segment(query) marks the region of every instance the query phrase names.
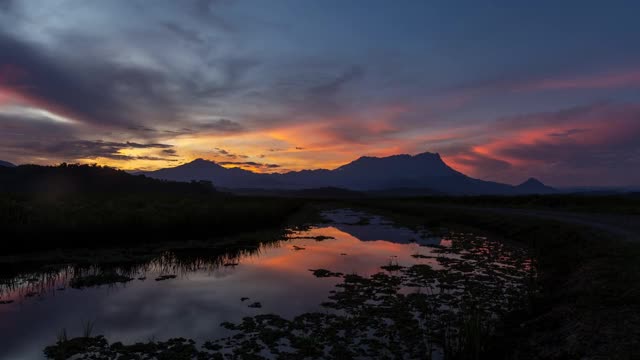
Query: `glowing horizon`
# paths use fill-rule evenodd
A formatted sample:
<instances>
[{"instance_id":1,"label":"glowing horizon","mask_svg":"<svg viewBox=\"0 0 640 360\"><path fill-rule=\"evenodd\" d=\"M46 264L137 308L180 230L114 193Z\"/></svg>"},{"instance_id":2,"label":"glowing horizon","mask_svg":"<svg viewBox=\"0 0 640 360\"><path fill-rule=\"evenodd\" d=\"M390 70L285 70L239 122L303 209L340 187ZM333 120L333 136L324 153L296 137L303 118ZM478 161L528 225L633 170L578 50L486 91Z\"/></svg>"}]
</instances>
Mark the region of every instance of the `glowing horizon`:
<instances>
[{"instance_id":1,"label":"glowing horizon","mask_svg":"<svg viewBox=\"0 0 640 360\"><path fill-rule=\"evenodd\" d=\"M0 6L0 159L18 164L94 163L130 170L152 170L175 166L200 158L257 172L280 172L321 168L332 169L361 157L438 152L452 168L477 178L515 184L533 176L551 185L640 185L640 48L631 46L640 33L640 26L632 15L639 4L563 7L541 4L532 7L504 4L479 8L472 2L465 4L390 3L383 1L362 2L321 4L282 0L266 6L260 2L194 0L179 4L164 1L151 7L128 1L114 1L79 7L69 0L53 3L41 0L3 2Z\"/></svg>"}]
</instances>

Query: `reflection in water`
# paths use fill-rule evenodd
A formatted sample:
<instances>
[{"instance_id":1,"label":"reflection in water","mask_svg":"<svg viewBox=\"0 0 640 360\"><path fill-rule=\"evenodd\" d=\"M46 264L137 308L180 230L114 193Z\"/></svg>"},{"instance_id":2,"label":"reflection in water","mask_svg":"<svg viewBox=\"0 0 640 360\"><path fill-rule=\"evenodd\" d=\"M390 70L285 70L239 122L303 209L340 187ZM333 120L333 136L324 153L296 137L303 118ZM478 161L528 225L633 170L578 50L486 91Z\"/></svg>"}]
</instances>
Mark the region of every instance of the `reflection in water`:
<instances>
[{"instance_id":1,"label":"reflection in water","mask_svg":"<svg viewBox=\"0 0 640 360\"><path fill-rule=\"evenodd\" d=\"M42 348L56 342L56 335L65 328L70 338L81 335L82 323L95 323L94 334L104 335L108 340L130 343L183 336L201 342L224 337L240 332L248 336L241 319L262 314L276 314L284 319L294 319L293 323L279 322L282 326L294 326L297 315L313 312L348 311L353 302L354 290L410 294L416 291L438 295L439 307L450 308L461 301L465 287L486 283L488 287L481 290L509 301L520 292L504 292L508 288L518 289L523 275L533 270L526 251L469 234L451 232L445 237L436 237L424 229L414 230L394 226L383 218L347 210L325 212L330 223L293 233L285 240L223 254L192 251L168 252L146 263L112 268L68 266L60 270L20 276L0 286L0 320L0 358L21 359L42 359ZM382 264L390 277L399 279L393 287L387 280L370 282L367 277L381 273ZM92 286L110 280L121 279L115 284ZM336 326L344 327L348 325L332 318ZM238 346L228 342L221 342L221 346ZM331 324L326 318L316 318L324 323ZM230 323L225 327L218 326L224 322ZM382 304L392 298L382 298ZM357 309L372 311L367 307Z\"/></svg>"}]
</instances>

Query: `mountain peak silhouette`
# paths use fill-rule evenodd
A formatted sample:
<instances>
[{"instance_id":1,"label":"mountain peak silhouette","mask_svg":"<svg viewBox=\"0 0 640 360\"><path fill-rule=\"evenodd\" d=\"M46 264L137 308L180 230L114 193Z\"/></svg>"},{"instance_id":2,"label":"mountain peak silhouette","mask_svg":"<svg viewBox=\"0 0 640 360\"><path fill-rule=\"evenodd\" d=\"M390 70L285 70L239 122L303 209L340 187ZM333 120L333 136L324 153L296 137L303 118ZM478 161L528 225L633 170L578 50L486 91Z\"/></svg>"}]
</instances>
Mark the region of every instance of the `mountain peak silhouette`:
<instances>
[{"instance_id":1,"label":"mountain peak silhouette","mask_svg":"<svg viewBox=\"0 0 640 360\"><path fill-rule=\"evenodd\" d=\"M213 161L212 161L201 158L198 158L190 162L184 164L181 166L209 166L213 165L218 166L220 166Z\"/></svg>"},{"instance_id":2,"label":"mountain peak silhouette","mask_svg":"<svg viewBox=\"0 0 640 360\"><path fill-rule=\"evenodd\" d=\"M416 155L402 154L383 157L363 156L333 170L320 169L268 174L256 173L238 168L228 169L208 160L200 159L176 167L144 173L151 177L175 181L208 180L218 187L229 188L299 190L304 189L333 187L359 191L373 191L393 189L411 189L430 190L434 193L465 194L515 194L549 192L554 190L534 179L516 187L510 185L476 179L466 176L447 165L438 153L424 152Z\"/></svg>"},{"instance_id":3,"label":"mountain peak silhouette","mask_svg":"<svg viewBox=\"0 0 640 360\"><path fill-rule=\"evenodd\" d=\"M515 187L518 192L529 194L546 194L556 192L556 189L553 188L546 185L537 179L532 177L520 184Z\"/></svg>"},{"instance_id":4,"label":"mountain peak silhouette","mask_svg":"<svg viewBox=\"0 0 640 360\"><path fill-rule=\"evenodd\" d=\"M9 162L0 160L0 166L5 167L15 167L17 166Z\"/></svg>"}]
</instances>

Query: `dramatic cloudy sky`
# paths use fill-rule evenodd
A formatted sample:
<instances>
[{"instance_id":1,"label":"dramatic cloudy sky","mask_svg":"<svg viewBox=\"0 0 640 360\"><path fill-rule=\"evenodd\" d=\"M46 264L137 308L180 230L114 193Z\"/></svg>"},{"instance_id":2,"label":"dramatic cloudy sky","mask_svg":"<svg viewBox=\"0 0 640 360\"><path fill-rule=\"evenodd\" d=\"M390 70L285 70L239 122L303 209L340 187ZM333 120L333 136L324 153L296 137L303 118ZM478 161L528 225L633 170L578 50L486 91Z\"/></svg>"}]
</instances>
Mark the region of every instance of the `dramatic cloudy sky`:
<instances>
[{"instance_id":1,"label":"dramatic cloudy sky","mask_svg":"<svg viewBox=\"0 0 640 360\"><path fill-rule=\"evenodd\" d=\"M478 178L516 183L532 175L554 185L640 185L640 1L406 1L200 0L186 1L108 0L0 0L0 159L18 163L56 164L62 161L105 164L127 169L152 169L180 164L200 157L263 172L336 167L363 155L383 156L400 153L439 152L450 166Z\"/></svg>"}]
</instances>

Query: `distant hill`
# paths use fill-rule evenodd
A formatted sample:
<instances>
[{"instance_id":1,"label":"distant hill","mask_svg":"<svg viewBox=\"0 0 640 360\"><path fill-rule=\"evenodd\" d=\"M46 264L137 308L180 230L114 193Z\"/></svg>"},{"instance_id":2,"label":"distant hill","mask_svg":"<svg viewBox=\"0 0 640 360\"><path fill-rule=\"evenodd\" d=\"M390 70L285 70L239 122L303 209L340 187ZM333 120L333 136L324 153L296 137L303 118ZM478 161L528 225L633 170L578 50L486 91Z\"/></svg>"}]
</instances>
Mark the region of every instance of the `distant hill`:
<instances>
[{"instance_id":1,"label":"distant hill","mask_svg":"<svg viewBox=\"0 0 640 360\"><path fill-rule=\"evenodd\" d=\"M516 192L520 194L550 194L555 193L558 191L551 187L544 184L538 180L534 178L529 178L528 180L515 187Z\"/></svg>"},{"instance_id":2,"label":"distant hill","mask_svg":"<svg viewBox=\"0 0 640 360\"><path fill-rule=\"evenodd\" d=\"M278 183L273 183L272 179L265 177L265 175L256 173L238 168L234 168L228 169L211 161L201 159L197 159L189 163L172 168L168 168L150 172L140 172L140 173L152 178L175 181L207 180L214 182L216 187L237 188L279 188Z\"/></svg>"},{"instance_id":3,"label":"distant hill","mask_svg":"<svg viewBox=\"0 0 640 360\"><path fill-rule=\"evenodd\" d=\"M237 168L227 169L211 161L199 159L177 167L142 173L149 177L177 181L208 180L218 187L234 189L248 189L295 190L329 188L337 188L362 192L372 192L395 189L402 189L403 194L411 193L413 189L422 194L447 194L470 195L490 194L505 195L537 193L551 189L542 184L526 183L516 187L510 185L471 178L449 167L437 153L426 152L418 155L397 155L386 157L363 157L333 170L307 170L276 174L261 174Z\"/></svg>"},{"instance_id":4,"label":"distant hill","mask_svg":"<svg viewBox=\"0 0 640 360\"><path fill-rule=\"evenodd\" d=\"M15 167L15 165L9 162L4 161L0 160L0 167Z\"/></svg>"}]
</instances>

